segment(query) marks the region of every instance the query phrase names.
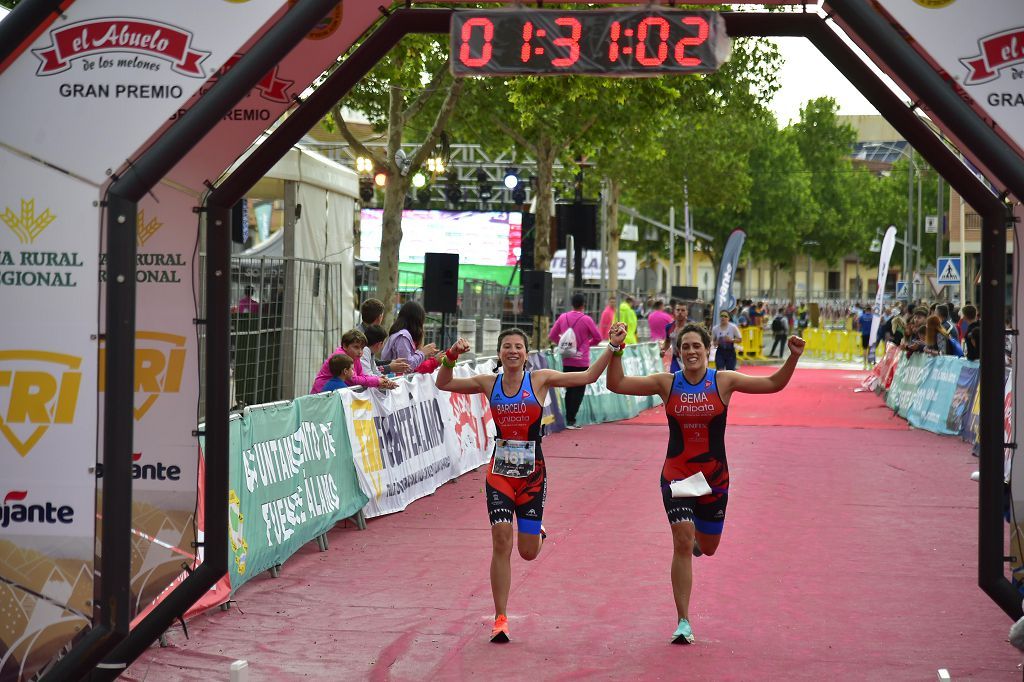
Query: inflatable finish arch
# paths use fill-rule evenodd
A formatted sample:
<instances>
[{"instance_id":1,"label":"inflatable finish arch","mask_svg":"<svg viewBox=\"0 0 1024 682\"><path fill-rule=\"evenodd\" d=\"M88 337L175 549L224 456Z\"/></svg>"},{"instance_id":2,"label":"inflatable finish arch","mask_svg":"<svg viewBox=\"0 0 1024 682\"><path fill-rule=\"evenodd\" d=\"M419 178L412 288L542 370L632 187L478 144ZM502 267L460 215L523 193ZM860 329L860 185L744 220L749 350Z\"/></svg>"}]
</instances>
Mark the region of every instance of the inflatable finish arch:
<instances>
[{"instance_id":1,"label":"inflatable finish arch","mask_svg":"<svg viewBox=\"0 0 1024 682\"><path fill-rule=\"evenodd\" d=\"M225 574L227 563L227 471L230 209L259 178L407 32L447 33L451 10L405 8L383 13L374 3L351 0L185 0L175 3L116 0L25 0L0 25L0 85L5 115L0 137L0 261L5 319L25 320L0 343L0 426L0 463L11 485L3 490L5 514L15 520L0 538L3 577L11 593L60 613L46 625L46 637L62 646L33 652L28 639L2 643L0 677L45 669L55 679L93 674L113 678ZM914 0L833 0L824 6L834 23L816 13L726 14L729 36L794 35L810 38L981 215L983 220L982 381L979 584L1009 615L1020 616L1019 597L1003 576L1002 519L1003 298L1006 229L1013 217L1007 199L1024 196L1023 134L970 98L921 47L938 28L907 36ZM995 187L978 179L838 36L836 24L906 90ZM191 529L200 436L205 454L205 537L193 547ZM200 338L205 345L205 433L195 432ZM220 175L288 108L291 114L226 178ZM99 491L102 546L92 585L95 491ZM165 595L183 555L201 554L202 562ZM54 568L45 575L11 569L16 554ZM304 101L298 95L341 56L348 55ZM206 274L201 284L196 259L200 237L205 234ZM206 287L206 310L195 309L192 285ZM1007 27L1022 13L1005 0ZM148 464L165 476L134 476ZM990 60L981 65L994 74L1004 66ZM350 55L351 45L375 28Z\"/></svg>"}]
</instances>

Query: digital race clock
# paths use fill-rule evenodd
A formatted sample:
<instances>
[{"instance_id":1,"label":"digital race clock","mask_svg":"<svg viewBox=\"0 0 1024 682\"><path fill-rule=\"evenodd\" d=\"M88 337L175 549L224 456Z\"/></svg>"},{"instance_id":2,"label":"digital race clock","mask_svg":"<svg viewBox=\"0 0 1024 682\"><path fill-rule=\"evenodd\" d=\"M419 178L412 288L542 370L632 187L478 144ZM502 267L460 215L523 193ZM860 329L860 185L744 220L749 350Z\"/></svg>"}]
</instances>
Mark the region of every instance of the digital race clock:
<instances>
[{"instance_id":1,"label":"digital race clock","mask_svg":"<svg viewBox=\"0 0 1024 682\"><path fill-rule=\"evenodd\" d=\"M674 73L713 72L729 57L731 46L722 17L716 12L645 8L570 11L514 9L488 10L460 10L453 12L450 33L450 67L453 75L521 75L580 74L628 76Z\"/></svg>"}]
</instances>

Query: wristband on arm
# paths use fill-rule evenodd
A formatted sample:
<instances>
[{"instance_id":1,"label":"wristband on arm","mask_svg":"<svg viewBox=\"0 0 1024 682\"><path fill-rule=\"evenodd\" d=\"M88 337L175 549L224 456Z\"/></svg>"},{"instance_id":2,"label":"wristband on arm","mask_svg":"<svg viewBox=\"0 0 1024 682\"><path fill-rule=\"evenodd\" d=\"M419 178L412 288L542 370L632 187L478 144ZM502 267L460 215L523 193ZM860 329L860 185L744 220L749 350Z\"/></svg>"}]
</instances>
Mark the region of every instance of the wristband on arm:
<instances>
[{"instance_id":1,"label":"wristband on arm","mask_svg":"<svg viewBox=\"0 0 1024 682\"><path fill-rule=\"evenodd\" d=\"M456 362L450 359L447 353L441 357L441 363L443 366L451 369L456 367Z\"/></svg>"}]
</instances>

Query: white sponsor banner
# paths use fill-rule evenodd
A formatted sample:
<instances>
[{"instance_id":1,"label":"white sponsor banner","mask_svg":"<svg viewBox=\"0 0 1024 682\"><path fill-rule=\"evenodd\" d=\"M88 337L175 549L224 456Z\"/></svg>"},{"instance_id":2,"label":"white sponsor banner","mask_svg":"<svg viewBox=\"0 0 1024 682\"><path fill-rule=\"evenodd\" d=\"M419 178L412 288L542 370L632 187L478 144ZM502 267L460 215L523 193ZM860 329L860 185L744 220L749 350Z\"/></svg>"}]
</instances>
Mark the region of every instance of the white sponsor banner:
<instances>
[{"instance_id":1,"label":"white sponsor banner","mask_svg":"<svg viewBox=\"0 0 1024 682\"><path fill-rule=\"evenodd\" d=\"M0 641L0 679L29 679L51 659L65 643L88 627L92 611L95 508L93 468L97 435L97 338L99 205L96 187L0 148L0 308L0 319L6 320L0 338L0 578L0 612L5 636Z\"/></svg>"},{"instance_id":2,"label":"white sponsor banner","mask_svg":"<svg viewBox=\"0 0 1024 682\"><path fill-rule=\"evenodd\" d=\"M618 251L618 279L632 280L636 279L637 261L636 251ZM600 266L601 252L597 250L583 250L583 270L582 275L584 279L596 280L601 278ZM564 278L566 270L566 256L565 249L557 250L551 260L549 269L553 277Z\"/></svg>"},{"instance_id":3,"label":"white sponsor banner","mask_svg":"<svg viewBox=\"0 0 1024 682\"><path fill-rule=\"evenodd\" d=\"M1024 4L1017 0L987 0L983 3L960 0L876 0L878 4L896 20L925 54L933 60L975 103L1019 150L1024 149Z\"/></svg>"},{"instance_id":4,"label":"white sponsor banner","mask_svg":"<svg viewBox=\"0 0 1024 682\"><path fill-rule=\"evenodd\" d=\"M196 191L203 191L203 180L214 181L282 114L292 105L297 97L355 43L381 16L377 5L371 3L340 2L303 40L242 99L187 157L168 173L169 178ZM210 88L215 80L231 69L256 41L250 40L230 56L193 99L182 106L171 116L173 120L185 115L201 94Z\"/></svg>"},{"instance_id":5,"label":"white sponsor banner","mask_svg":"<svg viewBox=\"0 0 1024 682\"><path fill-rule=\"evenodd\" d=\"M343 391L339 393L349 416L348 429L361 489L370 499L363 512L369 517L400 511L417 499L432 493L442 484L485 463L489 457L493 431L484 395L465 396L437 390L431 375L413 375L399 380L399 388L392 391L367 390L362 392ZM470 370L459 367L455 375L469 376Z\"/></svg>"},{"instance_id":6,"label":"white sponsor banner","mask_svg":"<svg viewBox=\"0 0 1024 682\"><path fill-rule=\"evenodd\" d=\"M181 491L196 492L198 442L194 436L199 390L195 297L198 286L198 264L193 262L198 236L198 216L192 210L196 199L161 184L140 201L136 227L136 354L134 366L134 491L151 491L158 496L146 495L145 499L192 512L195 498L182 499ZM101 254L100 281L106 281L106 252ZM105 346L100 345L101 370L106 360ZM102 373L99 380L101 393L105 388Z\"/></svg>"},{"instance_id":7,"label":"white sponsor banner","mask_svg":"<svg viewBox=\"0 0 1024 682\"><path fill-rule=\"evenodd\" d=\"M0 141L99 184L105 180L108 169L116 170L202 86L255 32L284 5L282 0L252 0L245 2L198 0L159 1L155 0L95 0L71 3L0 76L0 97L4 102L4 124L0 130Z\"/></svg>"},{"instance_id":8,"label":"white sponsor banner","mask_svg":"<svg viewBox=\"0 0 1024 682\"><path fill-rule=\"evenodd\" d=\"M136 342L134 374L132 473L133 479L131 616L144 607L179 574L182 561L191 562L194 550L193 516L196 504L198 468L198 444L195 434L199 389L195 294L199 287L196 254L199 217L192 209L197 198L161 184L139 202L136 226ZM105 389L106 348L101 343L99 384L101 396ZM100 284L107 278L106 252L100 254ZM101 437L97 476L104 476Z\"/></svg>"},{"instance_id":9,"label":"white sponsor banner","mask_svg":"<svg viewBox=\"0 0 1024 682\"><path fill-rule=\"evenodd\" d=\"M0 183L0 318L7 320L0 343L0 497L14 502L21 495L46 509L69 507L73 513L35 515L22 522L0 524L0 536L17 537L20 546L55 551L59 557L92 560L94 444L97 436L96 363L97 336L99 212L96 188L50 168L0 149L0 166L10 181ZM17 520L8 514L5 501L4 520Z\"/></svg>"},{"instance_id":10,"label":"white sponsor banner","mask_svg":"<svg viewBox=\"0 0 1024 682\"><path fill-rule=\"evenodd\" d=\"M869 341L872 352L877 340L878 331L880 324L880 316L883 310L886 283L891 255L894 249L897 229L893 226L889 226L884 236L881 247L877 278L877 288Z\"/></svg>"}]
</instances>

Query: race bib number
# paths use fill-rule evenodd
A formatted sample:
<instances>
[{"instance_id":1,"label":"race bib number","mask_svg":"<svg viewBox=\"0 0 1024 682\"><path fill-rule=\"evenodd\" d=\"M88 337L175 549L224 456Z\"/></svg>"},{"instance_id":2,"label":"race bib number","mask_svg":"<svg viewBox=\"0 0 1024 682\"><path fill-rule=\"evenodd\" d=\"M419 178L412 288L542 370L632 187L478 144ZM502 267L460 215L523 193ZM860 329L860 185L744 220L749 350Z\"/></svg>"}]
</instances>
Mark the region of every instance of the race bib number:
<instances>
[{"instance_id":1,"label":"race bib number","mask_svg":"<svg viewBox=\"0 0 1024 682\"><path fill-rule=\"evenodd\" d=\"M524 478L534 473L536 462L536 443L532 441L497 439L495 443L495 448L492 469L492 473L507 477Z\"/></svg>"}]
</instances>

